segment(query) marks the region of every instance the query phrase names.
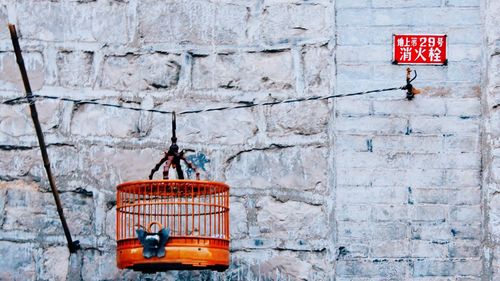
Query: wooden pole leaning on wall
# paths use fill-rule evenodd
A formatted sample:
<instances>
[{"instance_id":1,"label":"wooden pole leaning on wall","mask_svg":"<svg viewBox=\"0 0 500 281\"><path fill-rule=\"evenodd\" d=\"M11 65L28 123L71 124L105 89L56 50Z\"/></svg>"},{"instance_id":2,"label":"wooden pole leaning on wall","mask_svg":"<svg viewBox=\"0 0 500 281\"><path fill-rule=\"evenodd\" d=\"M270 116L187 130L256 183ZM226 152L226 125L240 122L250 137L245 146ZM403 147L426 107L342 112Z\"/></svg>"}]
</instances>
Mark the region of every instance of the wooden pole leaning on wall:
<instances>
[{"instance_id":1,"label":"wooden pole leaning on wall","mask_svg":"<svg viewBox=\"0 0 500 281\"><path fill-rule=\"evenodd\" d=\"M37 110L35 104L35 98L33 97L31 88L24 62L19 43L17 32L15 26L12 24L8 24L9 29L17 61L22 78L30 110L31 115L38 140L45 169L58 212L67 241L70 253L75 253L80 247L79 240L73 241L64 214L58 190L56 186L54 178L51 171L50 163L43 134L39 120Z\"/></svg>"}]
</instances>

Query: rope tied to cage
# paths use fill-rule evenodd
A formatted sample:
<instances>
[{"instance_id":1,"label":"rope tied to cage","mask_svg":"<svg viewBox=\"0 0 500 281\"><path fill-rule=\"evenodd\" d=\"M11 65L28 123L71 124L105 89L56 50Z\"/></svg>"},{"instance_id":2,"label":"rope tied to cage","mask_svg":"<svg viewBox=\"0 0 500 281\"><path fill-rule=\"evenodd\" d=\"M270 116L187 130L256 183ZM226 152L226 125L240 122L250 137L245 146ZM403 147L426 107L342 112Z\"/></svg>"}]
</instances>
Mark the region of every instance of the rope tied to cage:
<instances>
[{"instance_id":1,"label":"rope tied to cage","mask_svg":"<svg viewBox=\"0 0 500 281\"><path fill-rule=\"evenodd\" d=\"M151 181L154 175L165 162L163 174L163 179L169 179L169 171L171 167L176 170L178 179L184 179L184 173L181 166L181 160L185 163L187 167L195 172L196 178L198 181L200 178L200 173L195 165L185 157L186 152L195 152L191 149L183 149L179 152L179 146L177 145L176 128L176 115L174 111L172 114L172 135L171 140L172 142L168 150L164 152L164 156L154 167L151 171L148 177Z\"/></svg>"}]
</instances>

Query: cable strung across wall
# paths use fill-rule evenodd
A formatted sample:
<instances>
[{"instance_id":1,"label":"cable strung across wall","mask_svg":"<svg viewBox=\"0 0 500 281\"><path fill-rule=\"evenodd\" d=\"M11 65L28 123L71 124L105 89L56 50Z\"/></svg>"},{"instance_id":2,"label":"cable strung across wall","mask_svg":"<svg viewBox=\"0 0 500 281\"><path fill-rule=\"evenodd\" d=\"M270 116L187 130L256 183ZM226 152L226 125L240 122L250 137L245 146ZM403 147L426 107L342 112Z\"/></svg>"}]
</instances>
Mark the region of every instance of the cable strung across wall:
<instances>
[{"instance_id":1,"label":"cable strung across wall","mask_svg":"<svg viewBox=\"0 0 500 281\"><path fill-rule=\"evenodd\" d=\"M365 95L368 94L399 90L407 90L408 86L406 84L405 86L379 89L359 92L321 96L314 96L265 102L258 103L248 102L241 102L242 104L231 106L209 108L193 110L188 110L177 112L178 115L192 114L216 111L221 111L248 108L259 106L269 106L282 104L303 102L317 100L325 100L344 97ZM87 104L106 107L110 107L135 111L156 113L163 114L171 114L175 111L171 111L156 109L147 109L103 102L99 102L98 99L75 99L71 98L54 96L32 94L34 95L10 99L3 102L3 104L12 105L23 103L31 103L37 100L56 100L68 102L72 102L78 105Z\"/></svg>"}]
</instances>

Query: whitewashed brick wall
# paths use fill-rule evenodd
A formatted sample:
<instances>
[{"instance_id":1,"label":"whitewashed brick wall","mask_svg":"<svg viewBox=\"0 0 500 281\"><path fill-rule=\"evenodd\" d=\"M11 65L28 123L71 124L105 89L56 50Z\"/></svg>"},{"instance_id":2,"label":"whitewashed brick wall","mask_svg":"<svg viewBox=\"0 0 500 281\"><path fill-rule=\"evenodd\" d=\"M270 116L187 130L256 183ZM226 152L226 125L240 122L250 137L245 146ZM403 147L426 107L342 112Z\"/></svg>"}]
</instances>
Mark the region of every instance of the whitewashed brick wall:
<instances>
[{"instance_id":1,"label":"whitewashed brick wall","mask_svg":"<svg viewBox=\"0 0 500 281\"><path fill-rule=\"evenodd\" d=\"M500 33L498 28L500 7L496 0L307 0L211 1L93 0L77 1L61 0L0 0L0 101L24 95L6 24L16 23L33 88L37 93L78 98L98 98L111 102L177 111L314 95L327 95L404 85L405 66L391 65L393 33L444 33L448 35L448 66L414 66L419 75L414 84L424 92L409 102L401 91L331 100L178 116L178 135L181 145L204 154L210 161L203 176L231 184L231 268L223 274L200 271L146 275L115 268L115 186L122 181L144 179L170 142L170 116L51 101L37 102L51 160L72 234L81 241L82 251L70 257L40 160L37 144L26 105L0 105L0 253L0 280L337 280L341 281L418 280L495 280L500 278L499 177L499 105Z\"/></svg>"}]
</instances>

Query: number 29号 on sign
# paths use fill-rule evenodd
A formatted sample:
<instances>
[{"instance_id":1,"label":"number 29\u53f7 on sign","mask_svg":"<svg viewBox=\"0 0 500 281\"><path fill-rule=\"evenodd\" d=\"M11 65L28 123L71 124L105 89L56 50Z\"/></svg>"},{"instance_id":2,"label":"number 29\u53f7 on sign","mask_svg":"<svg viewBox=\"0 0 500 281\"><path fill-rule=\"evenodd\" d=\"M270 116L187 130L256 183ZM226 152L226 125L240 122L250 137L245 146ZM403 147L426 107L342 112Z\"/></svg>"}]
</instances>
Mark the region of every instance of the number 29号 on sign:
<instances>
[{"instance_id":1,"label":"number 29\u53f7 on sign","mask_svg":"<svg viewBox=\"0 0 500 281\"><path fill-rule=\"evenodd\" d=\"M443 34L393 34L393 64L417 64L440 65L447 65L447 46L446 42L447 36Z\"/></svg>"}]
</instances>

